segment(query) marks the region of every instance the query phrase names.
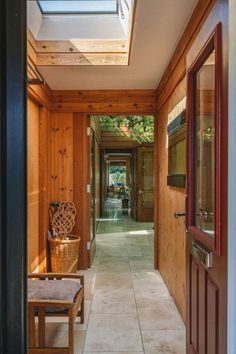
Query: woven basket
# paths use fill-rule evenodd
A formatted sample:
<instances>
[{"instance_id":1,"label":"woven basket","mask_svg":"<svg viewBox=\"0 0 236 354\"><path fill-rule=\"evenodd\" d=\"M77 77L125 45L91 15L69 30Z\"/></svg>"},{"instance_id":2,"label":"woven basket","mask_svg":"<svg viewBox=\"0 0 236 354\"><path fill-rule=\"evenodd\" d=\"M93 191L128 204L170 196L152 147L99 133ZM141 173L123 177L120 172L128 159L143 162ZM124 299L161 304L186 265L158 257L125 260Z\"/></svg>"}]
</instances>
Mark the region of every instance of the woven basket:
<instances>
[{"instance_id":1,"label":"woven basket","mask_svg":"<svg viewBox=\"0 0 236 354\"><path fill-rule=\"evenodd\" d=\"M49 238L51 259L51 271L57 273L71 273L76 272L78 268L79 250L79 246L81 238L78 236L69 235L62 239L55 239Z\"/></svg>"}]
</instances>

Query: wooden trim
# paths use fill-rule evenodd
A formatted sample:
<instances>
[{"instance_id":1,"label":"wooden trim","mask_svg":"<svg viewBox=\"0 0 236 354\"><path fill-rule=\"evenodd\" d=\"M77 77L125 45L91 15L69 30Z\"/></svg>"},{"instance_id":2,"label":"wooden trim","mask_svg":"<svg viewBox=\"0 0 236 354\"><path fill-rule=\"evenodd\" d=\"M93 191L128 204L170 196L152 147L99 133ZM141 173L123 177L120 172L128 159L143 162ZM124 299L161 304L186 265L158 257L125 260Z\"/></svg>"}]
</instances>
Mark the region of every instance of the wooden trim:
<instances>
[{"instance_id":1,"label":"wooden trim","mask_svg":"<svg viewBox=\"0 0 236 354\"><path fill-rule=\"evenodd\" d=\"M41 107L45 106L46 107L51 111L52 111L51 103L52 101L52 92L48 85L47 84L43 85L32 85L34 86L28 85L27 90L28 99L29 97L35 103Z\"/></svg>"},{"instance_id":2,"label":"wooden trim","mask_svg":"<svg viewBox=\"0 0 236 354\"><path fill-rule=\"evenodd\" d=\"M221 24L218 24L216 28L196 59L188 70L187 117L187 149L188 155L187 159L188 163L188 169L187 190L188 198L187 203L188 216L187 216L189 232L193 233L196 237L212 251L219 255L220 255L220 233L221 197L220 181L221 161L221 111L221 106L222 102L221 95L221 80L222 72L221 65L222 47L221 40L222 36L221 31ZM216 131L215 146L215 208L214 212L215 218L215 235L214 239L199 229L195 225L195 217L194 202L195 198L194 183L195 178L194 147L195 140L194 137L194 126L193 122L195 114L195 107L196 103L195 96L195 74L201 67L214 49L215 49L216 62L215 79L215 103L216 107L215 112L215 129Z\"/></svg>"},{"instance_id":3,"label":"wooden trim","mask_svg":"<svg viewBox=\"0 0 236 354\"><path fill-rule=\"evenodd\" d=\"M79 265L79 269L88 269L88 261L87 242L89 239L90 234L89 223L89 219L90 215L88 216L90 210L89 205L89 199L90 195L87 192L87 184L89 183L88 164L89 163L87 158L89 149L88 142L87 130L88 124L88 118L86 114L80 113L74 113L73 123L74 129L74 148L73 174L74 184L74 200L79 216L76 220L75 233L81 237L80 250ZM78 153L82 151L82 154Z\"/></svg>"},{"instance_id":4,"label":"wooden trim","mask_svg":"<svg viewBox=\"0 0 236 354\"><path fill-rule=\"evenodd\" d=\"M37 47L37 42L34 36L28 26L27 28L27 39L31 45L34 50L36 51Z\"/></svg>"},{"instance_id":5,"label":"wooden trim","mask_svg":"<svg viewBox=\"0 0 236 354\"><path fill-rule=\"evenodd\" d=\"M59 53L37 53L36 66L43 66L62 65L67 66L67 65L71 66L80 65L91 66L98 65L96 66L119 65L128 65L128 53L99 53L101 54L93 53Z\"/></svg>"},{"instance_id":6,"label":"wooden trim","mask_svg":"<svg viewBox=\"0 0 236 354\"><path fill-rule=\"evenodd\" d=\"M131 55L132 47L133 43L134 33L135 20L137 12L137 0L134 0L133 3L133 10L131 22L130 29L129 47L128 52L128 65L130 65Z\"/></svg>"},{"instance_id":7,"label":"wooden trim","mask_svg":"<svg viewBox=\"0 0 236 354\"><path fill-rule=\"evenodd\" d=\"M69 354L69 349L67 348L29 348L28 351L29 354Z\"/></svg>"},{"instance_id":8,"label":"wooden trim","mask_svg":"<svg viewBox=\"0 0 236 354\"><path fill-rule=\"evenodd\" d=\"M59 54L66 53L70 53L68 54L75 53L124 53L128 52L127 40L89 40L75 39L73 40L49 40L51 41L42 40L36 41L36 49L35 49L38 54L47 53L61 53Z\"/></svg>"},{"instance_id":9,"label":"wooden trim","mask_svg":"<svg viewBox=\"0 0 236 354\"><path fill-rule=\"evenodd\" d=\"M123 114L153 114L156 110L156 90L84 90L80 91L52 91L52 110L58 112L83 112L91 115L96 114L108 114L112 115Z\"/></svg>"},{"instance_id":10,"label":"wooden trim","mask_svg":"<svg viewBox=\"0 0 236 354\"><path fill-rule=\"evenodd\" d=\"M158 230L158 226L159 222L158 217L159 216L158 209L159 194L160 186L159 176L158 165L158 123L157 125L158 119L157 114L155 114L154 117L154 267L155 269L159 269L159 256L158 258L159 252L159 245Z\"/></svg>"}]
</instances>

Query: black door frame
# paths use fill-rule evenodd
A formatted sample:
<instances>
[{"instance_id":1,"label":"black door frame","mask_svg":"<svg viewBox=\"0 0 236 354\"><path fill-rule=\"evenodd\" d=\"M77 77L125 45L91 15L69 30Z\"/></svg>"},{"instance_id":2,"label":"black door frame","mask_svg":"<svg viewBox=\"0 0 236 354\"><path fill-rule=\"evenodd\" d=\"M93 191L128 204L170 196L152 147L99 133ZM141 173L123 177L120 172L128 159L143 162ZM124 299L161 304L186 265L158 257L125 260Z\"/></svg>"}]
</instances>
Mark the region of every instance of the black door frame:
<instances>
[{"instance_id":1,"label":"black door frame","mask_svg":"<svg viewBox=\"0 0 236 354\"><path fill-rule=\"evenodd\" d=\"M27 315L26 310L27 248L27 168L26 99L27 92L26 67L26 0L0 0L0 43L1 47L0 66L0 166L0 283L0 352L4 354L25 354L27 350Z\"/></svg>"}]
</instances>

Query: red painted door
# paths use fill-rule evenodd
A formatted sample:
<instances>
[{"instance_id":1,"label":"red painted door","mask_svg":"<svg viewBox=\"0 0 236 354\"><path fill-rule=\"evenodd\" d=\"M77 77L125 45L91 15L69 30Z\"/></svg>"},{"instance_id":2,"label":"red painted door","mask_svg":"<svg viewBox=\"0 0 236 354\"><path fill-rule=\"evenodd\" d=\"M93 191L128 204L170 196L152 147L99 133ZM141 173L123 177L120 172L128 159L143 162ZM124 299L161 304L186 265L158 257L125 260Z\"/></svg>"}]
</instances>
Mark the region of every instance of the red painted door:
<instances>
[{"instance_id":1,"label":"red painted door","mask_svg":"<svg viewBox=\"0 0 236 354\"><path fill-rule=\"evenodd\" d=\"M199 34L187 57L187 78L188 82L187 101L187 145L188 157L187 180L187 353L196 354L227 354L227 348L227 208L227 94L227 45L225 12L220 15L218 10L213 13ZM220 6L224 9L222 5L225 1L217 1L216 10Z\"/></svg>"}]
</instances>

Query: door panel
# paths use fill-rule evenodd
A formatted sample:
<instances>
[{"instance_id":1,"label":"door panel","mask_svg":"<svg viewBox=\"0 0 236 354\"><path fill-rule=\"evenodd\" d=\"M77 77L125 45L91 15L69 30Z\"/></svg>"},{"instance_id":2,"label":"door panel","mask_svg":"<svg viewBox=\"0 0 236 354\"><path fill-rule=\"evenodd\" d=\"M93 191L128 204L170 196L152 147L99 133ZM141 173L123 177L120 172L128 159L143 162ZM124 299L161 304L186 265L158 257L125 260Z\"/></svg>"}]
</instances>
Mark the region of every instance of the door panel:
<instances>
[{"instance_id":1,"label":"door panel","mask_svg":"<svg viewBox=\"0 0 236 354\"><path fill-rule=\"evenodd\" d=\"M154 149L151 147L142 147L138 149L138 181L137 185L138 189L137 196L138 194L138 221L153 221L154 215L154 181L153 177L154 171L153 173L154 165Z\"/></svg>"},{"instance_id":2,"label":"door panel","mask_svg":"<svg viewBox=\"0 0 236 354\"><path fill-rule=\"evenodd\" d=\"M94 131L91 126L90 129L90 241L91 249L90 264L91 266L96 250L96 189L95 168L95 135Z\"/></svg>"},{"instance_id":3,"label":"door panel","mask_svg":"<svg viewBox=\"0 0 236 354\"><path fill-rule=\"evenodd\" d=\"M227 354L227 222L227 85L227 20L226 16L227 8L226 2L218 0L209 18L197 37L187 56L187 80L188 84L187 99L187 231L186 253L187 265L187 353L204 354ZM224 4L226 10L221 12Z\"/></svg>"}]
</instances>

